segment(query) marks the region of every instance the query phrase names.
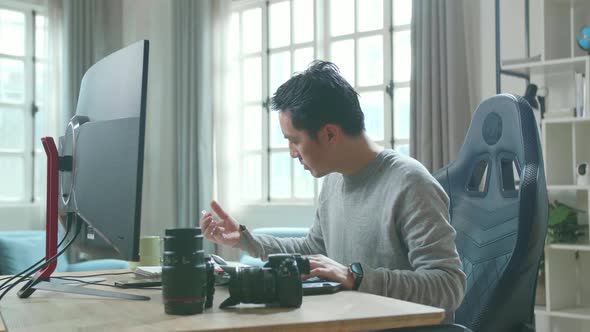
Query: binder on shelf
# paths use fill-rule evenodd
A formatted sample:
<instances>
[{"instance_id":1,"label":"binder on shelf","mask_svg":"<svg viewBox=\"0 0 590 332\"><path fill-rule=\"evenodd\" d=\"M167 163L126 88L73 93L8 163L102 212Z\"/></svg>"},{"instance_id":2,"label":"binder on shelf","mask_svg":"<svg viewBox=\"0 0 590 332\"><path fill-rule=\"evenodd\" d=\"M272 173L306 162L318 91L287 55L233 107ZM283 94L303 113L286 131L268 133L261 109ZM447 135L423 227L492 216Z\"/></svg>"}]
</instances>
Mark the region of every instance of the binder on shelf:
<instances>
[{"instance_id":1,"label":"binder on shelf","mask_svg":"<svg viewBox=\"0 0 590 332\"><path fill-rule=\"evenodd\" d=\"M574 73L575 85L575 101L576 115L579 117L586 117L587 115L584 109L584 105L586 97L585 78L583 73Z\"/></svg>"}]
</instances>

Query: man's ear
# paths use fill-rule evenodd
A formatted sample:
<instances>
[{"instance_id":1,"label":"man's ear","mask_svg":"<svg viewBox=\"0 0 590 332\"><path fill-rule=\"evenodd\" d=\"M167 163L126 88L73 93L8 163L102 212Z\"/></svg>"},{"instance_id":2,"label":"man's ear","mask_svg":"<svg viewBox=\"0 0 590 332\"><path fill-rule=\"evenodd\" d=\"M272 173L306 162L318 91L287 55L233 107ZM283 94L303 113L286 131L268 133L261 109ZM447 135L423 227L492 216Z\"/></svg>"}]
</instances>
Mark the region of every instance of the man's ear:
<instances>
[{"instance_id":1,"label":"man's ear","mask_svg":"<svg viewBox=\"0 0 590 332\"><path fill-rule=\"evenodd\" d=\"M340 139L342 135L342 130L339 125L331 124L326 124L323 129L326 139L327 143L334 143L340 140Z\"/></svg>"}]
</instances>

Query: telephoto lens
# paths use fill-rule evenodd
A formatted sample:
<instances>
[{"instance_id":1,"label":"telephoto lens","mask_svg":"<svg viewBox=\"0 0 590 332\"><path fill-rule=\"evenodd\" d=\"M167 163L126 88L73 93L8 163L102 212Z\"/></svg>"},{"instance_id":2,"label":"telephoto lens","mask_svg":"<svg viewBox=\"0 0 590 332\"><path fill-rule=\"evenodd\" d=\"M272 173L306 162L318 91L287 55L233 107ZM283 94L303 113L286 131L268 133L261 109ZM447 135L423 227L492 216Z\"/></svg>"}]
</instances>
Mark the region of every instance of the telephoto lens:
<instances>
[{"instance_id":1,"label":"telephoto lens","mask_svg":"<svg viewBox=\"0 0 590 332\"><path fill-rule=\"evenodd\" d=\"M169 229L165 230L163 259L162 268L162 280L163 300L166 313L176 315L187 315L201 313L204 309L207 297L207 267L204 255L203 246L203 238L200 228L181 228L177 229Z\"/></svg>"}]
</instances>

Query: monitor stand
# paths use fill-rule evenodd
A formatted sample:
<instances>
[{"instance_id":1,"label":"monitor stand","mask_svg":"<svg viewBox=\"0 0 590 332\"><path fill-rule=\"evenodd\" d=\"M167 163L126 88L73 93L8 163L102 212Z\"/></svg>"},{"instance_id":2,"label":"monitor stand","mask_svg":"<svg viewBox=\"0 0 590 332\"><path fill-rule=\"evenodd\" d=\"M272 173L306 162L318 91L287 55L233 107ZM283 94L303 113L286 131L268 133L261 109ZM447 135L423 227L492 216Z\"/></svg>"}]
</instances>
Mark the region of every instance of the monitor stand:
<instances>
[{"instance_id":1,"label":"monitor stand","mask_svg":"<svg viewBox=\"0 0 590 332\"><path fill-rule=\"evenodd\" d=\"M47 156L47 187L46 220L46 249L45 260L48 261L57 254L58 212L58 185L59 169L58 165L59 161L57 149L53 138L44 136L41 140ZM55 270L57 263L57 257L35 274L17 293L19 298L28 298L36 289L57 292L61 292L96 296L135 300L151 300L146 296L135 295L75 286L65 285L59 282L51 282L51 275Z\"/></svg>"}]
</instances>

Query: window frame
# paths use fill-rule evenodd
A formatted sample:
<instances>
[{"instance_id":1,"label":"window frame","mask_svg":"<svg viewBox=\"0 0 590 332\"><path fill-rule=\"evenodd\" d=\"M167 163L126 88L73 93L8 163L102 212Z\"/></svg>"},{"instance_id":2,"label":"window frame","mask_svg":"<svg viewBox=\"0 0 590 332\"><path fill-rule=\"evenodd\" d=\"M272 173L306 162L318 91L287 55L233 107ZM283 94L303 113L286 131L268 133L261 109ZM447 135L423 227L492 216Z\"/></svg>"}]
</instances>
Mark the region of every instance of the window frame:
<instances>
[{"instance_id":1,"label":"window frame","mask_svg":"<svg viewBox=\"0 0 590 332\"><path fill-rule=\"evenodd\" d=\"M25 134L23 149L16 151L10 149L0 150L2 156L11 155L23 156L24 166L24 192L22 198L16 200L0 199L0 220L4 221L0 225L1 229L24 229L37 228L44 224L43 218L44 196L44 188L43 171L40 183L35 183L35 163L45 163L40 143L35 146L35 117L32 113L37 111L38 101L35 96L36 90L36 65L40 62L46 64L46 75L50 74L48 56L38 60L35 50L36 25L35 18L39 16L45 16L47 26L48 15L46 6L24 2L17 2L9 0L0 0L0 9L19 11L25 13L25 51L23 56L1 54L0 58L12 58L24 61L25 71L25 95L23 104L0 103L0 105L18 109L24 112L25 126ZM55 113L50 106L47 99L43 105L45 113L44 124L47 132L54 132L52 117ZM48 38L48 33L45 40L47 52ZM38 187L39 196L35 195ZM48 76L46 76L45 85L48 81Z\"/></svg>"},{"instance_id":2,"label":"window frame","mask_svg":"<svg viewBox=\"0 0 590 332\"><path fill-rule=\"evenodd\" d=\"M325 59L332 61L330 54L331 45L333 41L354 39L355 82L350 82L359 94L378 91L383 92L384 140L374 140L379 144L387 148L395 148L405 145L409 145L409 139L395 138L394 93L398 88L410 88L410 81L394 82L394 37L396 32L411 30L411 24L395 26L393 12L394 0L383 0L383 28L360 32L358 28L359 4L361 0L354 0L355 27L353 33L338 36L330 37L330 1L323 1L313 0L314 10L314 41L305 43L294 44L294 13L292 0L240 0L232 2L231 13L239 13L240 59L242 44L242 12L256 7L261 8L262 30L261 60L262 66L262 112L261 119L262 137L261 148L258 152L261 156L261 198L256 200L247 200L240 189L240 196L245 206L312 206L317 202L321 185L321 179L314 179L314 195L312 199L295 198L294 193L294 167L298 166L291 157L290 163L291 198L270 198L270 154L278 152L289 152L288 146L282 147L271 147L270 136L270 115L274 112L269 109L269 102L273 92L269 91L270 79L270 55L285 51L289 51L292 72L294 62L293 51L306 44L313 45L315 59ZM359 53L358 42L359 38L378 35L382 37L383 43L383 83L371 86L358 87ZM286 1L290 2L290 43L286 46L270 49L268 45L270 38L268 31L270 22L269 11L270 5ZM239 118L240 132L243 127L244 102L242 100L243 77L240 73L240 89ZM240 164L244 160L243 155L248 152L240 149ZM240 60L239 69L242 74L242 61Z\"/></svg>"}]
</instances>

